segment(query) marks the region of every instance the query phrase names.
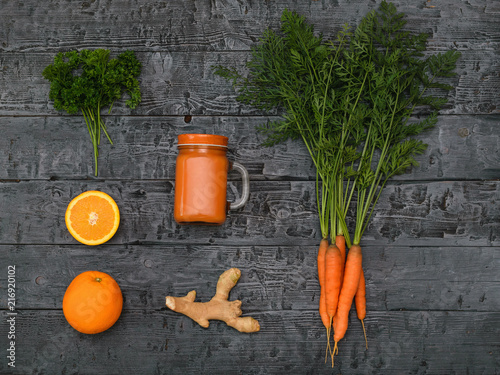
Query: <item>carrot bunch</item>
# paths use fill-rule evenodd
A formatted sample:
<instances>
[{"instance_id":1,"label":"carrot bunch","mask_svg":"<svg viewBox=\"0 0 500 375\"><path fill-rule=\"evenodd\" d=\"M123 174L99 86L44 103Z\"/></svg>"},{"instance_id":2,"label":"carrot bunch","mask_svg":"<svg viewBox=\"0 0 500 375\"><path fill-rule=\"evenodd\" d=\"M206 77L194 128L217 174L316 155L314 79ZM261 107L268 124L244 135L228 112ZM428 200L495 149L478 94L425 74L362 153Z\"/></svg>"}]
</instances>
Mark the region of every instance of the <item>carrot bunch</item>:
<instances>
[{"instance_id":1,"label":"carrot bunch","mask_svg":"<svg viewBox=\"0 0 500 375\"><path fill-rule=\"evenodd\" d=\"M364 332L364 319L366 315L365 281L362 266L362 251L359 245L352 245L346 257L345 237L341 235L337 235L334 243L330 244L327 239L323 239L320 244L317 260L318 270L318 277L321 289L319 308L321 319L327 331L327 346L325 358L325 363L329 353L334 366L334 356L338 351L338 343L344 336L347 330L349 313L354 299L358 317L362 322ZM333 331L334 347L331 349L330 338ZM368 346L365 333L366 348Z\"/></svg>"},{"instance_id":2,"label":"carrot bunch","mask_svg":"<svg viewBox=\"0 0 500 375\"><path fill-rule=\"evenodd\" d=\"M289 139L302 139L316 169L316 197L322 241L317 255L319 284L321 288L319 307L321 320L327 331L327 351L333 359L338 352L339 341L346 335L350 308L354 302L363 327L366 346L367 342L364 321L366 314L365 280L362 265L361 240L387 181L395 175L404 173L418 164L414 156L424 153L427 145L414 137L437 124L438 112L446 102L446 98L428 95L436 89L451 90L451 86L441 82L440 78L449 81L460 54L451 50L444 53L424 54L428 34L415 34L404 30L404 14L397 12L396 6L383 0L378 10L369 12L352 33L347 25L337 33L335 40L325 41L304 18L295 12L284 9L279 32L268 29L252 50L245 76L233 68L215 67L215 73L229 80L238 91L238 100L263 110L279 107L283 112L282 119L271 121L260 128L267 138L265 145L271 146ZM416 108L420 109L418 119L413 115ZM348 226L348 213L354 225ZM334 345L329 344L332 333Z\"/></svg>"}]
</instances>

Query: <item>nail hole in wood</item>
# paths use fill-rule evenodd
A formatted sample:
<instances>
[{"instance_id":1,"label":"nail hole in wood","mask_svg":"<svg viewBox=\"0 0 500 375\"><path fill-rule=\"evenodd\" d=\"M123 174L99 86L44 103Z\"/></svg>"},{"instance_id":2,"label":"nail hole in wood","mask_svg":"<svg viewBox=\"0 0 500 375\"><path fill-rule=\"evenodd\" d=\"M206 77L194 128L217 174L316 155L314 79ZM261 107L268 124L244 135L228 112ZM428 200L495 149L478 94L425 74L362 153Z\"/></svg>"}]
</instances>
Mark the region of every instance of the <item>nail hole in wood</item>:
<instances>
[{"instance_id":1,"label":"nail hole in wood","mask_svg":"<svg viewBox=\"0 0 500 375\"><path fill-rule=\"evenodd\" d=\"M463 138L468 137L470 133L468 129L466 128L460 128L458 131L459 136Z\"/></svg>"}]
</instances>

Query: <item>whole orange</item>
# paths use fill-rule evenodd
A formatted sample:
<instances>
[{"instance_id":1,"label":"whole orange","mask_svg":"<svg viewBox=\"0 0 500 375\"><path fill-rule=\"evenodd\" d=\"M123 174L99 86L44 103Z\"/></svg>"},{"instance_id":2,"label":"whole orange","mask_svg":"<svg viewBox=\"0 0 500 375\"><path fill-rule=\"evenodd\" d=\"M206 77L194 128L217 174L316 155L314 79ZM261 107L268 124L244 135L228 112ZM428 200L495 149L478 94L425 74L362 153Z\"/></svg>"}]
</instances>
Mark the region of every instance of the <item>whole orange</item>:
<instances>
[{"instance_id":1,"label":"whole orange","mask_svg":"<svg viewBox=\"0 0 500 375\"><path fill-rule=\"evenodd\" d=\"M115 280L109 275L105 273L97 271L86 271L75 277L66 290L63 300L63 312L66 319L73 328L82 333L89 334L94 334L102 332L110 328L118 319L121 313L123 305L123 297L120 288Z\"/></svg>"}]
</instances>

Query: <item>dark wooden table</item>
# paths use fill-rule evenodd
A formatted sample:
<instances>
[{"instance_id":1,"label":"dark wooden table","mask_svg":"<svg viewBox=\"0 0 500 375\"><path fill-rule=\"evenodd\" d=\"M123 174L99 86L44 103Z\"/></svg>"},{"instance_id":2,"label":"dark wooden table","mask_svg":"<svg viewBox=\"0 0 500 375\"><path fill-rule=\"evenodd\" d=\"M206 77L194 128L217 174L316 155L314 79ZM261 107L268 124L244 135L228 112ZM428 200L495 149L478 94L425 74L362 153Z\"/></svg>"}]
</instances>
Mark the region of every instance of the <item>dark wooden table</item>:
<instances>
[{"instance_id":1,"label":"dark wooden table","mask_svg":"<svg viewBox=\"0 0 500 375\"><path fill-rule=\"evenodd\" d=\"M386 188L363 241L368 311L366 321L369 349L365 350L361 326L353 311L334 369L324 364L325 333L317 312L319 292L315 258L320 237L315 200L315 172L304 146L295 140L270 148L261 147L263 139L255 127L277 117L277 112L263 113L238 103L230 84L212 73L212 64L241 65L249 58L249 50L267 27L277 28L283 8L298 10L329 38L346 22L355 25L379 1L291 1L243 0L167 1L18 1L0 0L0 374L500 374L500 2L495 0L399 0L395 4L408 15L408 30L430 33L429 52L458 49L462 54L447 108L441 112L437 126L422 138L430 147L419 159L421 166L393 180ZM108 48L113 56L128 49L133 49L144 66L140 79L144 102L132 112L119 102L105 120L115 144L101 143L99 177L94 179L91 143L82 118L56 111L48 98L49 84L41 74L57 52L84 48ZM177 134L191 132L222 134L230 137L230 157L247 166L251 176L251 195L248 204L219 227L180 227L173 219L174 172ZM78 273L91 269L107 272L117 280L125 298L122 316L110 330L98 335L82 335L68 325L61 310L65 288ZM261 332L246 335L215 321L205 330L186 317L165 308L165 295L182 295L196 288L200 302L212 297L219 274L231 267L241 268L242 276L230 298L243 300L243 312L260 320ZM81 245L69 235L63 219L68 202L76 195L90 189L103 190L116 199L121 211L121 225L111 241L95 248ZM15 265L15 368L9 367L7 267ZM229 194L235 197L239 188L236 175L231 175Z\"/></svg>"}]
</instances>

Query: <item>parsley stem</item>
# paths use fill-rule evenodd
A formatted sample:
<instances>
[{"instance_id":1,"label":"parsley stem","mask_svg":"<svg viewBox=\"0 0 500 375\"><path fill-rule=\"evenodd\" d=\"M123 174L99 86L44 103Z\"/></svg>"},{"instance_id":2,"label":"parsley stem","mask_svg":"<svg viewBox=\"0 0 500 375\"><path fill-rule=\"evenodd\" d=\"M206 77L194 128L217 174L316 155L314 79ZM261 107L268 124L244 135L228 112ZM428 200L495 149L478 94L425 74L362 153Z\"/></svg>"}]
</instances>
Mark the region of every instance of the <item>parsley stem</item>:
<instances>
[{"instance_id":1,"label":"parsley stem","mask_svg":"<svg viewBox=\"0 0 500 375\"><path fill-rule=\"evenodd\" d=\"M97 178L98 172L98 149L100 133L99 131L100 125L96 122L100 115L92 113L92 109L88 108L82 108L81 110L87 126L90 136L93 147L95 170L95 175Z\"/></svg>"},{"instance_id":2,"label":"parsley stem","mask_svg":"<svg viewBox=\"0 0 500 375\"><path fill-rule=\"evenodd\" d=\"M113 145L113 143L107 131L107 129L105 124L101 119L101 125L102 129L104 132L110 144Z\"/></svg>"}]
</instances>

